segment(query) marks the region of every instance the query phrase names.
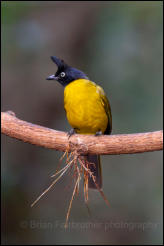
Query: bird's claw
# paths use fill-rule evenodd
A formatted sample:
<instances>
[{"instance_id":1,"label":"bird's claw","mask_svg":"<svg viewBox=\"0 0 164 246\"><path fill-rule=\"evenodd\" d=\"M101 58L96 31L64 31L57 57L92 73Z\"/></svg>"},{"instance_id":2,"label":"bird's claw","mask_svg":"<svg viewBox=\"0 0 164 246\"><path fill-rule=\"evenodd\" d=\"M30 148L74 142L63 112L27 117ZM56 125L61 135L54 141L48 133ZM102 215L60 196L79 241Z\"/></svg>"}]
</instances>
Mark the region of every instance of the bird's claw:
<instances>
[{"instance_id":1,"label":"bird's claw","mask_svg":"<svg viewBox=\"0 0 164 246\"><path fill-rule=\"evenodd\" d=\"M74 128L73 128L66 134L68 135L68 139L73 135L76 133Z\"/></svg>"},{"instance_id":2,"label":"bird's claw","mask_svg":"<svg viewBox=\"0 0 164 246\"><path fill-rule=\"evenodd\" d=\"M97 132L96 132L95 136L99 136L102 135L102 131L101 130Z\"/></svg>"}]
</instances>

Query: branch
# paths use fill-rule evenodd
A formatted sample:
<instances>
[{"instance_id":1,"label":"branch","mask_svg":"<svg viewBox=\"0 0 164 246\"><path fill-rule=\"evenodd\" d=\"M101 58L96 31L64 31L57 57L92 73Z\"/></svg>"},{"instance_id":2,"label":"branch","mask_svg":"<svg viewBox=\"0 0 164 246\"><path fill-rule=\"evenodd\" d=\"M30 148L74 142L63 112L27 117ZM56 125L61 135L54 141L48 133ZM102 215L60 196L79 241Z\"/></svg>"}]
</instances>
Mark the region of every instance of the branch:
<instances>
[{"instance_id":1,"label":"branch","mask_svg":"<svg viewBox=\"0 0 164 246\"><path fill-rule=\"evenodd\" d=\"M1 132L6 135L26 142L47 148L58 150L63 152L67 150L70 152L76 150L79 154L83 154L85 155L89 153L92 154L126 154L139 153L152 151L163 150L163 131L159 131L144 133L131 134L111 135L110 136L106 135L99 136L75 134L68 139L67 133L47 128L37 125L23 121L17 118L13 112L10 111L6 112L1 112Z\"/></svg>"}]
</instances>

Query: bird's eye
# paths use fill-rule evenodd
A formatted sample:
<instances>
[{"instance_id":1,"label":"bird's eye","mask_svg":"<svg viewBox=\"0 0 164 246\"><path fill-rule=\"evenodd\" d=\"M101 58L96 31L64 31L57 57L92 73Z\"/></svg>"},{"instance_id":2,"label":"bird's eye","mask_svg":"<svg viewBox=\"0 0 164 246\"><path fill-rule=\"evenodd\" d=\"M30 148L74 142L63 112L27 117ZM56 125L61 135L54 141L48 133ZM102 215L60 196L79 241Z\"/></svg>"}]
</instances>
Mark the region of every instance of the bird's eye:
<instances>
[{"instance_id":1,"label":"bird's eye","mask_svg":"<svg viewBox=\"0 0 164 246\"><path fill-rule=\"evenodd\" d=\"M60 75L61 77L65 77L65 72L61 72Z\"/></svg>"}]
</instances>

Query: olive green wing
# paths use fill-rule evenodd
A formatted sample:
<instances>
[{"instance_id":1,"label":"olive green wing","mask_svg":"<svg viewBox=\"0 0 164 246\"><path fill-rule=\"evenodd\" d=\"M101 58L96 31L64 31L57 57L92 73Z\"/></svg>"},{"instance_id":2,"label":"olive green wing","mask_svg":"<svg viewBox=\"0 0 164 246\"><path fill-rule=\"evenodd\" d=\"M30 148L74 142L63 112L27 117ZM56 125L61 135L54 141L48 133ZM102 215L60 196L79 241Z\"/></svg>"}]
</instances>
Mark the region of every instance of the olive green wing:
<instances>
[{"instance_id":1,"label":"olive green wing","mask_svg":"<svg viewBox=\"0 0 164 246\"><path fill-rule=\"evenodd\" d=\"M101 102L103 106L108 117L108 124L106 129L104 133L105 134L109 135L110 133L111 135L112 127L112 117L110 104L107 97L106 96L104 90L99 86L97 86L97 90L99 91L100 99L101 97Z\"/></svg>"}]
</instances>

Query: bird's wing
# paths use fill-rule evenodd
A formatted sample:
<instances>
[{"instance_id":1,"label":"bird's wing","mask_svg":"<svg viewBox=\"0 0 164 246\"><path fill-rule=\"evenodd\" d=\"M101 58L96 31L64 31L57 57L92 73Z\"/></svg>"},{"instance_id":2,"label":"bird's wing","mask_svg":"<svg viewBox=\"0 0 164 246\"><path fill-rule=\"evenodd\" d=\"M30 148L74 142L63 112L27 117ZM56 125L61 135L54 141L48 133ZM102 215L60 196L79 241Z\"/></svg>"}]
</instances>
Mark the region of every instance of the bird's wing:
<instances>
[{"instance_id":1,"label":"bird's wing","mask_svg":"<svg viewBox=\"0 0 164 246\"><path fill-rule=\"evenodd\" d=\"M108 124L106 129L104 133L105 134L110 134L112 130L112 117L110 104L107 97L106 96L104 90L99 86L97 86L97 89L99 93L101 101L102 104L108 117Z\"/></svg>"}]
</instances>

